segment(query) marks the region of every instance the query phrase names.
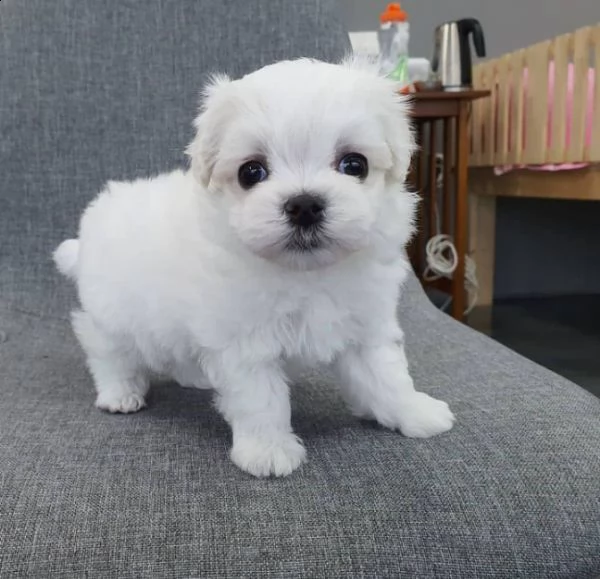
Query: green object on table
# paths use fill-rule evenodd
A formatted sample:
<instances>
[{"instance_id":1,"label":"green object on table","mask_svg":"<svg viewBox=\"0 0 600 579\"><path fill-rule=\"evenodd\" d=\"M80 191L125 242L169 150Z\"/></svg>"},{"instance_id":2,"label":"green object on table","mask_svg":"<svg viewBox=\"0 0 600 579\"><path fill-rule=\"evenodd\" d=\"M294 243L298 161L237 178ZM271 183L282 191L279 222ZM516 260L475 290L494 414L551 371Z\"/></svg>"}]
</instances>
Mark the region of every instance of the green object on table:
<instances>
[{"instance_id":1,"label":"green object on table","mask_svg":"<svg viewBox=\"0 0 600 579\"><path fill-rule=\"evenodd\" d=\"M394 69L390 72L388 76L394 80L407 85L409 84L408 63L408 55L401 55Z\"/></svg>"}]
</instances>

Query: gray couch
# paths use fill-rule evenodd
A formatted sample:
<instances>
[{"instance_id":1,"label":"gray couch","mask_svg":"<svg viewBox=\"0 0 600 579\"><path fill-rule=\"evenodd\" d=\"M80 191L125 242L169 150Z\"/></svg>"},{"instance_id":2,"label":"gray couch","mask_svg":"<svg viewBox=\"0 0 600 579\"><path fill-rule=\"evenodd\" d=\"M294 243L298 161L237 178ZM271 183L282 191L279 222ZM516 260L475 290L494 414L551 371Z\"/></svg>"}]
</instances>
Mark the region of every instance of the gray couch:
<instances>
[{"instance_id":1,"label":"gray couch","mask_svg":"<svg viewBox=\"0 0 600 579\"><path fill-rule=\"evenodd\" d=\"M67 320L74 301L71 287L54 272L48 254L61 239L74 233L80 211L107 178L133 178L180 165L204 73L221 69L236 75L282 57L305 55L336 60L348 47L333 0L305 0L291 4L273 0L102 0L3 0L0 13L0 577L431 577L580 578L600 574L600 402L578 387L520 357L439 313L430 305L415 280L411 280L399 307L414 375L419 388L449 401L459 420L453 432L430 440L413 440L350 418L326 376L316 376L294 389L294 427L306 442L311 460L284 480L256 480L236 469L226 457L229 431L212 407L206 392L156 385L147 411L131 416L107 415L94 409L92 385Z\"/></svg>"}]
</instances>

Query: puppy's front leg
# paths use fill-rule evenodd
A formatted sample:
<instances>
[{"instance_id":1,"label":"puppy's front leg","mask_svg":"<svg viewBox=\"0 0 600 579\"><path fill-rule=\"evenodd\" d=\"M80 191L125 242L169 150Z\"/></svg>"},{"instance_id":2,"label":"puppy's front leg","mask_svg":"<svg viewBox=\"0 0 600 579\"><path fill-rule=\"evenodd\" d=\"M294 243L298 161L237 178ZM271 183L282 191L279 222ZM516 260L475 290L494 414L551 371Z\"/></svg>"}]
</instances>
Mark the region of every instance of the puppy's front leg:
<instances>
[{"instance_id":1,"label":"puppy's front leg","mask_svg":"<svg viewBox=\"0 0 600 579\"><path fill-rule=\"evenodd\" d=\"M352 410L357 416L376 420L385 427L400 430L405 436L423 438L433 436L451 429L455 419L447 404L428 395L415 390L409 371L403 345L389 342L379 345L362 345L349 347L336 361L336 368L340 378L342 390Z\"/></svg>"},{"instance_id":2,"label":"puppy's front leg","mask_svg":"<svg viewBox=\"0 0 600 579\"><path fill-rule=\"evenodd\" d=\"M233 442L230 459L241 469L257 477L276 476L286 476L296 469L304 460L306 452L302 444L292 431L289 391L283 372L278 362L236 363L228 356L222 356L209 362L206 368L217 393L217 407L232 428Z\"/></svg>"}]
</instances>

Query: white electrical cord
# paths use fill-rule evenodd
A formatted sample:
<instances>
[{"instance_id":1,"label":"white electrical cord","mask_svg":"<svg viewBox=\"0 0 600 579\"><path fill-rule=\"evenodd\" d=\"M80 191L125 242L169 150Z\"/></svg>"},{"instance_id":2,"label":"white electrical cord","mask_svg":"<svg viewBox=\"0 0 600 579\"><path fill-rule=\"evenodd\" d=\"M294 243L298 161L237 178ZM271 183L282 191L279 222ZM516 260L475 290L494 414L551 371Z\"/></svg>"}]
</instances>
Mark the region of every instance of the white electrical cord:
<instances>
[{"instance_id":1,"label":"white electrical cord","mask_svg":"<svg viewBox=\"0 0 600 579\"><path fill-rule=\"evenodd\" d=\"M458 254L450 235L438 233L428 240L426 247L426 267L422 278L427 281L433 281L443 278L452 279L458 263ZM468 315L477 303L478 295L478 284L475 262L470 255L465 255L465 286L469 295L468 306L464 313ZM433 194L437 194L437 189L443 182L443 170L440 170L436 180L436 188ZM440 232L439 216L436 203L435 209L436 217L436 230ZM453 299L449 297L447 301L440 308L445 311ZM443 155L436 155L437 161L443 168Z\"/></svg>"}]
</instances>

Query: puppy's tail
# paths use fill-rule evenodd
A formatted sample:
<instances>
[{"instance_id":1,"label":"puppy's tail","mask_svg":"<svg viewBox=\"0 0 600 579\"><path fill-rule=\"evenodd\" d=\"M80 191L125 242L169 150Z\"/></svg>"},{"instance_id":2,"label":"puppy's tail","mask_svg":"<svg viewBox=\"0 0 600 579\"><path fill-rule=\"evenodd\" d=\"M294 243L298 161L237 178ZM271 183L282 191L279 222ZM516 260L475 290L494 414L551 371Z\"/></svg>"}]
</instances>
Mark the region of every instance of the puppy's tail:
<instances>
[{"instance_id":1,"label":"puppy's tail","mask_svg":"<svg viewBox=\"0 0 600 579\"><path fill-rule=\"evenodd\" d=\"M76 271L79 254L79 239L69 239L62 242L54 252L53 254L53 258L59 271L64 275L72 280L76 280Z\"/></svg>"}]
</instances>

